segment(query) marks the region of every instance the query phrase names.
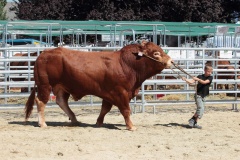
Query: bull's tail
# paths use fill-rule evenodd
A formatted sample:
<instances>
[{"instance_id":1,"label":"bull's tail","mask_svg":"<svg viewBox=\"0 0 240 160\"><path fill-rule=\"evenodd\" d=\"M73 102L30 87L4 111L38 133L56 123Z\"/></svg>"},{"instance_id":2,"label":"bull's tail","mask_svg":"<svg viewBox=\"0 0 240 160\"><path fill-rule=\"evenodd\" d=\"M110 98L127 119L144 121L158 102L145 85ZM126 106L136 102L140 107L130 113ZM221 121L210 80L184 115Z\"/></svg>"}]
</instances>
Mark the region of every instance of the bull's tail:
<instances>
[{"instance_id":1,"label":"bull's tail","mask_svg":"<svg viewBox=\"0 0 240 160\"><path fill-rule=\"evenodd\" d=\"M34 90L32 90L30 95L26 103L25 108L25 121L27 121L30 116L32 112L35 98L36 87L35 83L33 89Z\"/></svg>"}]
</instances>

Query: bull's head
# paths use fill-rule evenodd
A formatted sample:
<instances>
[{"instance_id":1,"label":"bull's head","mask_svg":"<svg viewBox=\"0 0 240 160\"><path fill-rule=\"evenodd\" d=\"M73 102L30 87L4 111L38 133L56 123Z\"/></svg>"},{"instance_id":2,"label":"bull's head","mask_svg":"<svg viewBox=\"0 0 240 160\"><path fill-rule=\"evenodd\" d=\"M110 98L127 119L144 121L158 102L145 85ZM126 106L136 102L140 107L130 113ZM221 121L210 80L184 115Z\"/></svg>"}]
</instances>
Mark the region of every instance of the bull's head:
<instances>
[{"instance_id":1,"label":"bull's head","mask_svg":"<svg viewBox=\"0 0 240 160\"><path fill-rule=\"evenodd\" d=\"M142 40L141 47L142 45L142 50L141 52L141 48L138 54L138 56L145 56L157 62L162 63L165 67L166 68L170 67L171 66L173 61L170 56L169 56L163 51L161 47L151 42L143 41Z\"/></svg>"}]
</instances>

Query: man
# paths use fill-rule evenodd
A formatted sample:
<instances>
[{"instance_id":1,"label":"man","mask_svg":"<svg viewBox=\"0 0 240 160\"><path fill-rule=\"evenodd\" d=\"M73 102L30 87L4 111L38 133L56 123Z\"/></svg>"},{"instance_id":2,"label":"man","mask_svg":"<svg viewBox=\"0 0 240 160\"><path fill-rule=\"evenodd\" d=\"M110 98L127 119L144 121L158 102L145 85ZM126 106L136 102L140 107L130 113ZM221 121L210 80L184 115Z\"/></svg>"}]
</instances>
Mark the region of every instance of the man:
<instances>
[{"instance_id":1,"label":"man","mask_svg":"<svg viewBox=\"0 0 240 160\"><path fill-rule=\"evenodd\" d=\"M196 76L198 77L193 77L193 79L187 79L184 77L182 77L182 81L183 80L190 84L194 83L196 81L198 82L197 87L197 91L195 95L195 100L197 108L195 113L191 119L189 121L189 125L191 128L195 128L202 129L202 127L197 124L198 120L202 118L204 112L205 104L205 97L209 95L209 88L213 79L213 78L211 75L213 70L212 66L206 65L204 69L204 74L200 75Z\"/></svg>"}]
</instances>

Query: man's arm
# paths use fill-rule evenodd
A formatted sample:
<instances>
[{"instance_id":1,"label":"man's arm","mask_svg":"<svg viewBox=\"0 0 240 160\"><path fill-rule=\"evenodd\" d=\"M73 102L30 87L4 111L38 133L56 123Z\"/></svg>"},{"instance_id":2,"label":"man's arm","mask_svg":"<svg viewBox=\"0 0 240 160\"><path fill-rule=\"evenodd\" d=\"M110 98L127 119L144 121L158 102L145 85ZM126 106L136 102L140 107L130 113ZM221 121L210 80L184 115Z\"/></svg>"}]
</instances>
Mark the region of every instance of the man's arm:
<instances>
[{"instance_id":1,"label":"man's arm","mask_svg":"<svg viewBox=\"0 0 240 160\"><path fill-rule=\"evenodd\" d=\"M206 84L210 83L210 80L209 79L205 80L200 79L196 77L193 77L193 79L187 79L184 77L182 77L182 80L186 81L188 84L192 84L196 82L194 81L196 81L202 84Z\"/></svg>"},{"instance_id":2,"label":"man's arm","mask_svg":"<svg viewBox=\"0 0 240 160\"><path fill-rule=\"evenodd\" d=\"M187 79L184 77L182 77L182 80L188 82L186 83L191 84L195 83L195 80L193 79Z\"/></svg>"},{"instance_id":3,"label":"man's arm","mask_svg":"<svg viewBox=\"0 0 240 160\"><path fill-rule=\"evenodd\" d=\"M210 80L209 79L203 80L196 77L194 77L195 80L202 84L206 84L210 83Z\"/></svg>"}]
</instances>

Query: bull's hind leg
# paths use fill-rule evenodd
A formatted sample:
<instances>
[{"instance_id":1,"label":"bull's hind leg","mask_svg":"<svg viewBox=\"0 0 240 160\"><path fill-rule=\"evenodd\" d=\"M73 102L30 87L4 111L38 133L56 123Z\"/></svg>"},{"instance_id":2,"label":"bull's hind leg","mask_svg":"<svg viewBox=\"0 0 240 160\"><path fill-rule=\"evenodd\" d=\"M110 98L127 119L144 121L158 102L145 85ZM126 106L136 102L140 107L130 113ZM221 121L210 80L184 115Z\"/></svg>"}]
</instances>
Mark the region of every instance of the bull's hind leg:
<instances>
[{"instance_id":1,"label":"bull's hind leg","mask_svg":"<svg viewBox=\"0 0 240 160\"><path fill-rule=\"evenodd\" d=\"M36 97L35 101L36 101L38 113L38 125L41 127L47 127L45 120L44 112L46 104L41 101L40 101L38 97Z\"/></svg>"},{"instance_id":2,"label":"bull's hind leg","mask_svg":"<svg viewBox=\"0 0 240 160\"><path fill-rule=\"evenodd\" d=\"M54 87L54 89L53 90L56 96L56 102L65 113L67 114L71 121L70 125L72 126L76 126L80 124L79 123L77 120L75 115L70 108L68 102L68 100L70 96L71 95L60 88Z\"/></svg>"},{"instance_id":3,"label":"bull's hind leg","mask_svg":"<svg viewBox=\"0 0 240 160\"><path fill-rule=\"evenodd\" d=\"M102 126L104 119L105 115L111 110L112 106L112 104L104 100L102 102L102 106L100 114L97 120L97 126Z\"/></svg>"},{"instance_id":4,"label":"bull's hind leg","mask_svg":"<svg viewBox=\"0 0 240 160\"><path fill-rule=\"evenodd\" d=\"M47 126L45 120L44 111L47 103L49 99L49 97L51 90L51 86L49 85L41 85L39 86L38 87L38 94L36 98L35 99L37 105L38 115L38 125L41 127L45 127Z\"/></svg>"}]
</instances>

